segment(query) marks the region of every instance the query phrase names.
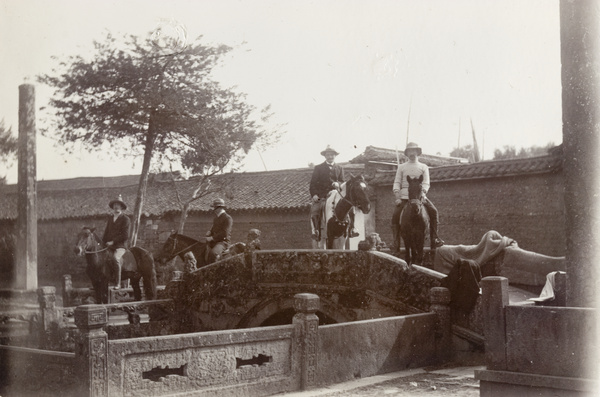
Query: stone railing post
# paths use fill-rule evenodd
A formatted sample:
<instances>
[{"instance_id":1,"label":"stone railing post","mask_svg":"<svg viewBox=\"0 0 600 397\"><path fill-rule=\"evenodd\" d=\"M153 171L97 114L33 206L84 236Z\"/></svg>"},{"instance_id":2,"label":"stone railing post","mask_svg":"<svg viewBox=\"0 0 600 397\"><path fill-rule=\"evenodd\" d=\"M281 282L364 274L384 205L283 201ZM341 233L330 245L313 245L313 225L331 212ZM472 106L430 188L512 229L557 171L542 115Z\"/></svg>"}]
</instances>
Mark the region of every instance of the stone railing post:
<instances>
[{"instance_id":1,"label":"stone railing post","mask_svg":"<svg viewBox=\"0 0 600 397\"><path fill-rule=\"evenodd\" d=\"M302 293L294 295L294 307L296 311L293 320L293 324L296 325L295 343L298 349L298 355L292 359L301 361L295 364L300 367L300 386L302 390L310 389L316 385L316 379L318 348L318 328L319 320L315 312L320 308L320 299L318 295L307 293Z\"/></svg>"},{"instance_id":2,"label":"stone railing post","mask_svg":"<svg viewBox=\"0 0 600 397\"><path fill-rule=\"evenodd\" d=\"M62 287L63 307L70 307L71 305L71 296L73 286L72 285L72 279L71 275L67 274L65 274L62 278Z\"/></svg>"},{"instance_id":3,"label":"stone railing post","mask_svg":"<svg viewBox=\"0 0 600 397\"><path fill-rule=\"evenodd\" d=\"M102 328L107 324L108 320L106 308L100 305L84 305L76 307L74 315L76 324L81 333L77 342L76 349L76 368L78 380L80 387L78 395L88 397L100 397L108 396L108 381L107 377L108 353L108 335Z\"/></svg>"},{"instance_id":4,"label":"stone railing post","mask_svg":"<svg viewBox=\"0 0 600 397\"><path fill-rule=\"evenodd\" d=\"M487 370L505 370L507 365L506 362L506 328L505 307L509 304L508 285L508 278L493 276L483 278L481 282L482 292L483 328L485 342L485 353Z\"/></svg>"},{"instance_id":5,"label":"stone railing post","mask_svg":"<svg viewBox=\"0 0 600 397\"><path fill-rule=\"evenodd\" d=\"M449 305L451 300L451 295L449 289L442 287L435 287L430 289L430 310L437 314L438 318L436 326L436 355L441 362L442 363L450 361L453 355L452 330L451 309Z\"/></svg>"},{"instance_id":6,"label":"stone railing post","mask_svg":"<svg viewBox=\"0 0 600 397\"><path fill-rule=\"evenodd\" d=\"M56 307L56 288L52 286L39 287L37 291L41 315L40 341L43 347L48 347L51 329L51 325L54 323L58 324L58 317Z\"/></svg>"}]
</instances>

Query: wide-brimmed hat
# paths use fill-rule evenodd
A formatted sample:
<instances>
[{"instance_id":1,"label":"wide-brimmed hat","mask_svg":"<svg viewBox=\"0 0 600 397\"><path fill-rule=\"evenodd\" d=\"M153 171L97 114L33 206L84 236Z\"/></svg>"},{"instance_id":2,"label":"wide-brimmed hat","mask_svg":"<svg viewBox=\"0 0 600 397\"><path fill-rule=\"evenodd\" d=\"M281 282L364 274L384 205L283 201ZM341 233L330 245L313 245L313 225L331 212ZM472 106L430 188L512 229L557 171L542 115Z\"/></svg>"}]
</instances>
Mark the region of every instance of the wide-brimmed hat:
<instances>
[{"instance_id":1,"label":"wide-brimmed hat","mask_svg":"<svg viewBox=\"0 0 600 397\"><path fill-rule=\"evenodd\" d=\"M336 156L340 154L339 153L329 145L327 145L326 149L325 149L319 153L323 156L325 156L327 152L334 153Z\"/></svg>"},{"instance_id":2,"label":"wide-brimmed hat","mask_svg":"<svg viewBox=\"0 0 600 397\"><path fill-rule=\"evenodd\" d=\"M121 195L117 195L119 196L115 199L110 201L109 203L109 207L112 209L114 204L117 203L118 203L122 206L123 210L127 209L127 206L123 200Z\"/></svg>"},{"instance_id":3,"label":"wide-brimmed hat","mask_svg":"<svg viewBox=\"0 0 600 397\"><path fill-rule=\"evenodd\" d=\"M407 155L406 153L407 151L412 149L417 151L417 155L421 155L422 153L422 149L416 143L412 142L411 142L409 143L408 143L404 151L404 154Z\"/></svg>"},{"instance_id":4,"label":"wide-brimmed hat","mask_svg":"<svg viewBox=\"0 0 600 397\"><path fill-rule=\"evenodd\" d=\"M225 207L225 203L223 199L219 198L216 198L211 205L211 208L215 209L216 208L221 207Z\"/></svg>"}]
</instances>

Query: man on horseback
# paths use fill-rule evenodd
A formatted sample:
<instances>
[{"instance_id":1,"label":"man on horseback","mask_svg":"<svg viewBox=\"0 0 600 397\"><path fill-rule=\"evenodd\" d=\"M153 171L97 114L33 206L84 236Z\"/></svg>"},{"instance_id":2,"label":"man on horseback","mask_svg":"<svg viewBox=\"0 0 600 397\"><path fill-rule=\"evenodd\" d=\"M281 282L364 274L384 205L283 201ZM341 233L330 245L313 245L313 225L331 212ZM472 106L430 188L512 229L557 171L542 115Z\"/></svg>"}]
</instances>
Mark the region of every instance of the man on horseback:
<instances>
[{"instance_id":1,"label":"man on horseback","mask_svg":"<svg viewBox=\"0 0 600 397\"><path fill-rule=\"evenodd\" d=\"M329 145L320 154L325 157L326 161L314 167L309 189L312 200L311 209L311 223L313 247L317 247L318 243L321 239L321 225L323 209L328 193L332 190L337 190L344 181L344 172L343 168L334 162L336 157L339 153ZM354 212L350 211L351 227L350 237L354 237L358 236L358 232L354 227Z\"/></svg>"},{"instance_id":2,"label":"man on horseback","mask_svg":"<svg viewBox=\"0 0 600 397\"><path fill-rule=\"evenodd\" d=\"M123 263L123 256L126 252L127 246L129 240L130 226L130 219L123 212L127 207L120 194L118 198L109 202L109 206L112 210L112 216L108 219L103 238L104 243L111 253L111 268L114 275L115 289L119 289L121 282L121 270Z\"/></svg>"},{"instance_id":3,"label":"man on horseback","mask_svg":"<svg viewBox=\"0 0 600 397\"><path fill-rule=\"evenodd\" d=\"M217 197L211 206L215 215L212 228L207 232L205 254L203 259L206 265L213 263L219 260L224 251L226 250L230 242L233 222L232 218L225 210L225 203L223 199Z\"/></svg>"},{"instance_id":4,"label":"man on horseback","mask_svg":"<svg viewBox=\"0 0 600 397\"><path fill-rule=\"evenodd\" d=\"M438 225L438 211L430 200L426 197L430 184L429 169L426 164L419 162L418 157L422 152L421 148L415 143L412 142L407 144L404 154L408 157L408 161L398 166L393 185L393 190L395 197L395 208L392 217L392 226L395 249L398 253L400 249L400 216L404 208L408 201L408 184L407 177L416 178L423 175L422 190L423 188L422 200L423 204L426 209L430 219L430 238L431 248L441 247L445 242L438 237L437 229Z\"/></svg>"}]
</instances>

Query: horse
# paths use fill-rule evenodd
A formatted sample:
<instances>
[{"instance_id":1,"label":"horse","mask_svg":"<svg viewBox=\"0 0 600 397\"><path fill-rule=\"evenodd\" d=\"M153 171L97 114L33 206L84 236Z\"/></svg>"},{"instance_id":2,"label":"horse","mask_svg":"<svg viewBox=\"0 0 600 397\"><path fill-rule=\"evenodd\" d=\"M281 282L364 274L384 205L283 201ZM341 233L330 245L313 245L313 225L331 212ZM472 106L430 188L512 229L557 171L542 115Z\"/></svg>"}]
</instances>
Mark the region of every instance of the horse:
<instances>
[{"instance_id":1,"label":"horse","mask_svg":"<svg viewBox=\"0 0 600 397\"><path fill-rule=\"evenodd\" d=\"M164 264L176 257L179 256L181 260L185 262L185 254L191 251L196 259L204 257L206 241L205 239L197 240L191 237L179 233L173 232L167 239L157 257L159 263Z\"/></svg>"},{"instance_id":2,"label":"horse","mask_svg":"<svg viewBox=\"0 0 600 397\"><path fill-rule=\"evenodd\" d=\"M366 214L370 212L370 202L367 191L367 185L363 175L352 176L348 181L341 184L340 189L330 191L327 196L321 223L321 239L317 244L317 248L325 247L328 249L344 249L349 232L350 216L355 215L350 213L351 209L357 208Z\"/></svg>"},{"instance_id":3,"label":"horse","mask_svg":"<svg viewBox=\"0 0 600 397\"><path fill-rule=\"evenodd\" d=\"M412 178L407 175L409 202L404 208L400 217L400 233L405 245L405 260L408 265L413 264L422 265L424 254L423 250L426 230L429 228L429 217L422 201L422 187L423 177L422 175L417 178Z\"/></svg>"},{"instance_id":4,"label":"horse","mask_svg":"<svg viewBox=\"0 0 600 397\"><path fill-rule=\"evenodd\" d=\"M206 241L204 237L199 240L179 233L173 232L167 239L157 257L158 261L163 264L178 256L185 263L186 260L185 255L190 251L196 260L200 259L201 267L206 266L204 256L206 253L205 249ZM258 229L250 229L247 238L247 243L238 242L229 246L227 250L223 252L222 257L226 257L236 255L245 252L247 248L256 249L260 249L260 242L259 238L261 234Z\"/></svg>"},{"instance_id":5,"label":"horse","mask_svg":"<svg viewBox=\"0 0 600 397\"><path fill-rule=\"evenodd\" d=\"M108 290L112 257L107 247L103 248L104 244L95 232L95 228L83 227L78 236L74 251L79 256L85 255L87 265L86 272L92 283L97 303L108 303ZM135 300L143 300L139 281L143 278L144 291L146 300L155 300L157 295L157 278L152 254L146 250L139 247L131 247L123 257L123 266L120 270L122 280L131 280Z\"/></svg>"}]
</instances>

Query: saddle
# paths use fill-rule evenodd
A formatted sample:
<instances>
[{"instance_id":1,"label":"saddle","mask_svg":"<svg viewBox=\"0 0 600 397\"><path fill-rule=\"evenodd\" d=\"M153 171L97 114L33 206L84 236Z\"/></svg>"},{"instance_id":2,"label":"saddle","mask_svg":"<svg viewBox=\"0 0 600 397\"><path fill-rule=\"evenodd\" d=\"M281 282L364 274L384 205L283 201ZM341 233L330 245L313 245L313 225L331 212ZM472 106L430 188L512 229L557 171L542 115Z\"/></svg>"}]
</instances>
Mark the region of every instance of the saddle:
<instances>
[{"instance_id":1,"label":"saddle","mask_svg":"<svg viewBox=\"0 0 600 397\"><path fill-rule=\"evenodd\" d=\"M132 252L128 249L126 249L126 251L122 258L122 265L121 272L125 271L136 272L137 270L137 263L135 257Z\"/></svg>"}]
</instances>

